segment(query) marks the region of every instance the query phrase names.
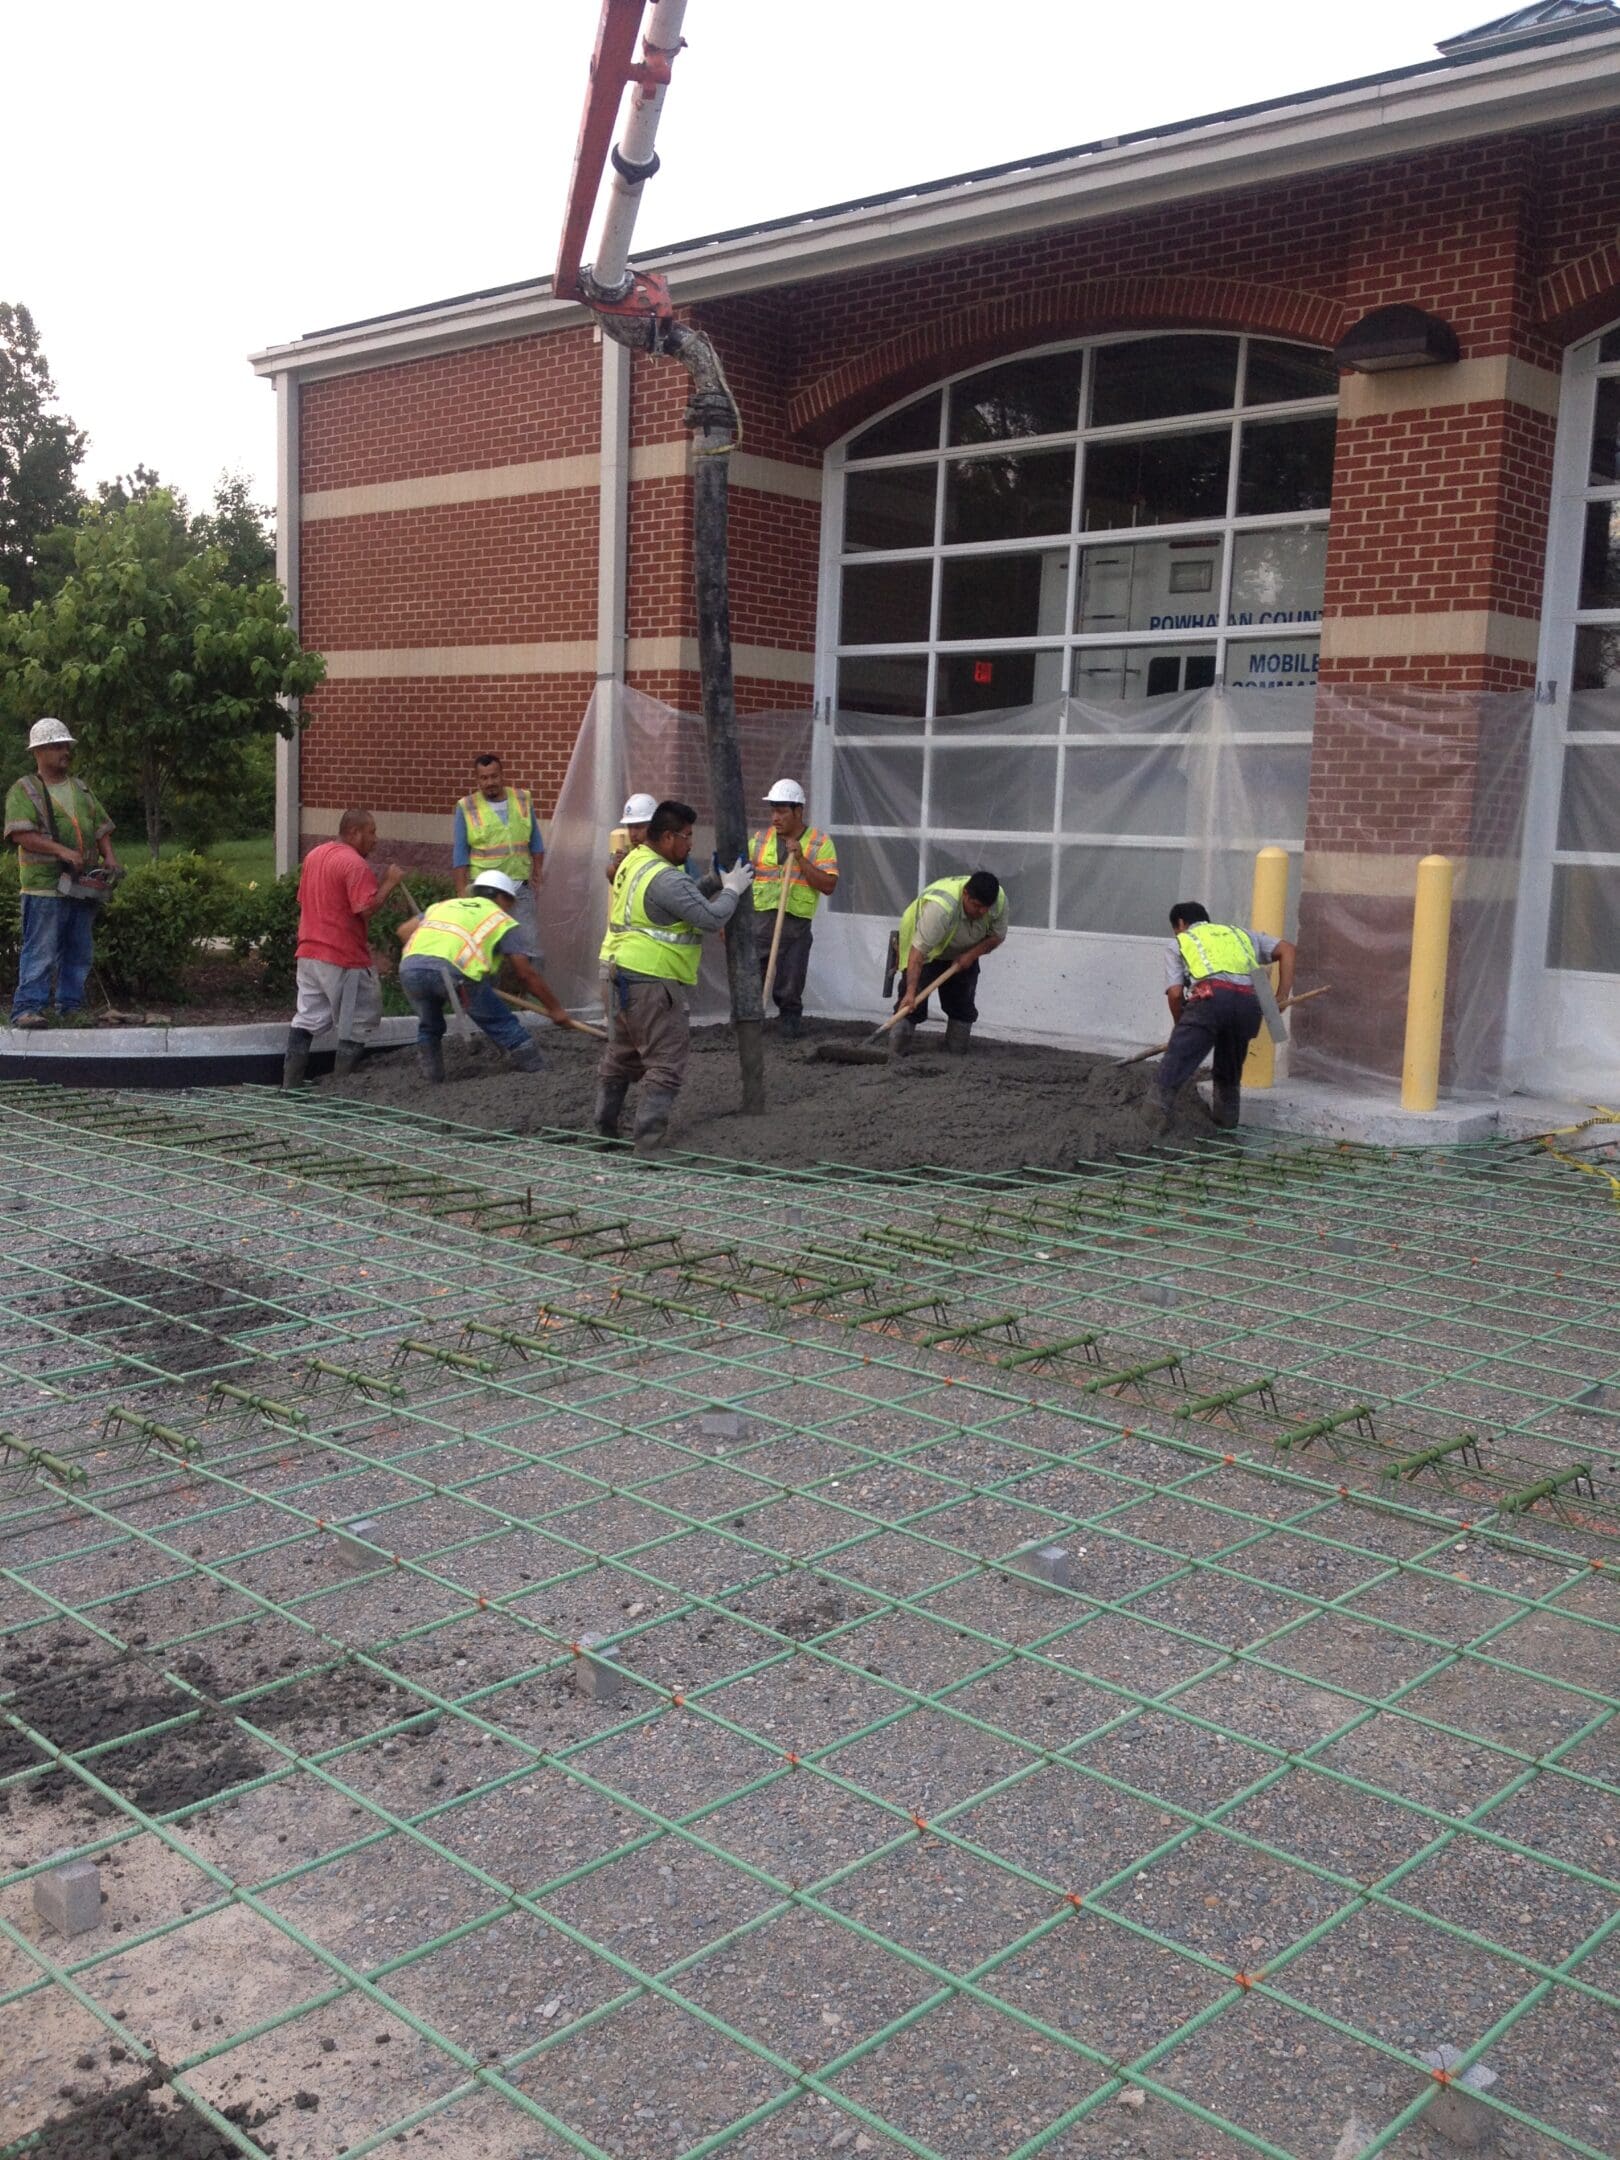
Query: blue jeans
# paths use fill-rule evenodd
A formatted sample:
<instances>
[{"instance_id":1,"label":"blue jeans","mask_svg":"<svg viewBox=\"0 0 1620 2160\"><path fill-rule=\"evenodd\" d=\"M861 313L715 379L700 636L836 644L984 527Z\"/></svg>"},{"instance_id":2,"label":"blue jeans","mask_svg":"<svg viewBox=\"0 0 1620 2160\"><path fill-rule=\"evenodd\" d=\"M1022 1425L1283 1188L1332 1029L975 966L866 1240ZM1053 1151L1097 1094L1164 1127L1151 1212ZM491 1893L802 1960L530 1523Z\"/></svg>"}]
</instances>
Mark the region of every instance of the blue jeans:
<instances>
[{"instance_id":1,"label":"blue jeans","mask_svg":"<svg viewBox=\"0 0 1620 2160\"><path fill-rule=\"evenodd\" d=\"M418 1017L418 1042L424 1044L440 1040L446 1032L446 977L454 984L469 1018L503 1051L522 1049L528 1042L528 1034L514 1012L500 1002L489 978L474 985L448 962L423 957L406 958L400 963L399 986Z\"/></svg>"},{"instance_id":2,"label":"blue jeans","mask_svg":"<svg viewBox=\"0 0 1620 2160\"><path fill-rule=\"evenodd\" d=\"M39 893L24 893L21 898L21 941L17 983L11 1009L13 1019L43 1012L53 999L59 1013L66 1015L82 1008L87 977L92 961L93 928L100 902Z\"/></svg>"}]
</instances>

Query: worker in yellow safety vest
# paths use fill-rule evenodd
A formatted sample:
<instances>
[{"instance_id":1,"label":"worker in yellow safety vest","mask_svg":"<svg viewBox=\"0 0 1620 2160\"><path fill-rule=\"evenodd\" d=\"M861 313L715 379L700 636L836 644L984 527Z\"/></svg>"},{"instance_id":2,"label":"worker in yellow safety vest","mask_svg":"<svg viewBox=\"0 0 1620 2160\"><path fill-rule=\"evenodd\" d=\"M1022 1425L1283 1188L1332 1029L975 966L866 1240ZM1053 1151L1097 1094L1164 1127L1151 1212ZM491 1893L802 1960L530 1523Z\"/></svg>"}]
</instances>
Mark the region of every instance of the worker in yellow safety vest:
<instances>
[{"instance_id":1,"label":"worker in yellow safety vest","mask_svg":"<svg viewBox=\"0 0 1620 2160\"><path fill-rule=\"evenodd\" d=\"M812 923L822 898L834 892L838 875L837 854L831 837L807 825L805 791L799 782L786 778L776 781L763 800L772 809L772 823L755 836L752 847L754 924L762 981L767 974L773 940L778 950L772 989L783 1038L793 1039L801 1032L804 993L812 941ZM785 904L782 899L785 872L787 884ZM781 907L780 935L776 929Z\"/></svg>"},{"instance_id":2,"label":"worker in yellow safety vest","mask_svg":"<svg viewBox=\"0 0 1620 2160\"><path fill-rule=\"evenodd\" d=\"M904 976L896 1006L907 1014L891 1031L890 1050L898 1057L908 1053L917 1026L926 1019L929 991L938 982L940 1002L946 1016L946 1050L955 1055L966 1055L977 1013L976 995L981 960L1005 943L1009 922L1007 897L995 875L983 869L934 881L904 911L895 940L895 963Z\"/></svg>"},{"instance_id":3,"label":"worker in yellow safety vest","mask_svg":"<svg viewBox=\"0 0 1620 2160\"><path fill-rule=\"evenodd\" d=\"M463 897L482 872L496 870L512 881L517 894L514 929L507 938L504 958L525 957L538 966L542 961L538 924L538 896L544 880L544 840L530 791L505 782L503 762L497 754L487 753L475 758L473 791L458 800L453 820L452 867L456 896Z\"/></svg>"},{"instance_id":4,"label":"worker in yellow safety vest","mask_svg":"<svg viewBox=\"0 0 1620 2160\"><path fill-rule=\"evenodd\" d=\"M469 894L433 904L400 924L397 933L404 943L398 983L418 1017L417 1055L424 1077L435 1084L444 1080L443 1043L446 1005L456 1002L521 1072L538 1071L546 1063L515 1013L497 997L492 978L502 958L510 958L517 979L560 1025L569 1019L549 985L525 957L505 950L516 928L515 913L519 889L510 875L488 870L475 877Z\"/></svg>"},{"instance_id":5,"label":"worker in yellow safety vest","mask_svg":"<svg viewBox=\"0 0 1620 2160\"><path fill-rule=\"evenodd\" d=\"M619 868L632 850L644 844L648 825L657 807L656 799L650 794L639 792L628 796L621 813L621 823L610 836L610 852L605 868L605 875L611 889ZM613 935L610 924L600 949L598 984L605 1018L611 1028L612 1008L612 989L610 971Z\"/></svg>"},{"instance_id":6,"label":"worker in yellow safety vest","mask_svg":"<svg viewBox=\"0 0 1620 2160\"><path fill-rule=\"evenodd\" d=\"M712 900L686 872L697 813L684 803L666 799L655 807L644 844L630 851L615 874L610 910L609 935L612 997L608 1046L599 1068L594 1123L603 1137L616 1138L629 1087L641 1081L633 1139L638 1153L654 1152L666 1136L671 1111L684 1080L689 1053L688 990L697 983L703 936L723 928L747 891L754 872L745 858L724 874Z\"/></svg>"},{"instance_id":7,"label":"worker in yellow safety vest","mask_svg":"<svg viewBox=\"0 0 1620 2160\"><path fill-rule=\"evenodd\" d=\"M1242 1069L1247 1052L1265 1016L1259 979L1273 961L1277 964L1276 1002L1280 1012L1292 995L1296 953L1294 943L1247 928L1212 922L1201 902L1179 900L1170 911L1171 936L1164 953L1164 985L1174 1028L1160 1063L1149 1123L1157 1135L1168 1129L1179 1093L1206 1060L1213 1056L1213 1115L1217 1125L1230 1129L1239 1123Z\"/></svg>"}]
</instances>

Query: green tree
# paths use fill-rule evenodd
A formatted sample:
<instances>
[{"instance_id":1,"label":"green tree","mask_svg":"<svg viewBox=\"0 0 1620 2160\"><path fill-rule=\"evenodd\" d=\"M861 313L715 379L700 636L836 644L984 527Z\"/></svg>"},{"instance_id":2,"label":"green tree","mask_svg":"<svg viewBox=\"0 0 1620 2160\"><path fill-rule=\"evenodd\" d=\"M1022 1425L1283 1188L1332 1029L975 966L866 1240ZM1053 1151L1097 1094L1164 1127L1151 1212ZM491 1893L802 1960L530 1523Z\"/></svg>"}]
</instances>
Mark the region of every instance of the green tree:
<instances>
[{"instance_id":1,"label":"green tree","mask_svg":"<svg viewBox=\"0 0 1620 2160\"><path fill-rule=\"evenodd\" d=\"M301 722L282 701L306 696L325 676L321 656L301 650L278 585L268 579L251 586L232 582L224 550L196 544L170 493L159 490L117 509L92 508L74 542L74 569L50 599L0 617L0 698L15 716L51 712L66 720L84 744L87 764L102 783L126 782L138 792L149 849L157 855L165 803L175 792L230 787L241 775L244 747L278 733L290 737Z\"/></svg>"},{"instance_id":2,"label":"green tree","mask_svg":"<svg viewBox=\"0 0 1620 2160\"><path fill-rule=\"evenodd\" d=\"M20 304L0 303L0 589L0 606L28 607L44 594L51 580L41 574L40 546L56 528L77 521L84 505L74 477L87 440L66 415L52 409L57 394L30 310Z\"/></svg>"},{"instance_id":3,"label":"green tree","mask_svg":"<svg viewBox=\"0 0 1620 2160\"><path fill-rule=\"evenodd\" d=\"M222 472L216 484L212 511L196 513L190 520L190 530L197 543L218 548L225 554L228 578L235 584L253 586L276 577L273 511L252 499L247 478L241 473Z\"/></svg>"}]
</instances>

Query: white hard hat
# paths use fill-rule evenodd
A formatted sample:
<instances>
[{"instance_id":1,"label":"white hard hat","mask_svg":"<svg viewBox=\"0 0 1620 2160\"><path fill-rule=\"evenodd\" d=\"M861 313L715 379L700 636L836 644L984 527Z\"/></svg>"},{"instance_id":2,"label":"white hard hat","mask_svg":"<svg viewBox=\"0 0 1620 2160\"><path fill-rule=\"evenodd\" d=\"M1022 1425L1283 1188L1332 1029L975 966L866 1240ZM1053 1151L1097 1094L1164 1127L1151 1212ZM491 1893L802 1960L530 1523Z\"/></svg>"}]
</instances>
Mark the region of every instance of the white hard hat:
<instances>
[{"instance_id":1,"label":"white hard hat","mask_svg":"<svg viewBox=\"0 0 1620 2160\"><path fill-rule=\"evenodd\" d=\"M783 778L774 783L763 799L767 803L804 806L806 802L805 790L799 783L791 779Z\"/></svg>"},{"instance_id":2,"label":"white hard hat","mask_svg":"<svg viewBox=\"0 0 1620 2160\"><path fill-rule=\"evenodd\" d=\"M472 890L502 894L508 898L516 898L519 888L515 881L503 872L488 870L479 874L472 882Z\"/></svg>"},{"instance_id":3,"label":"white hard hat","mask_svg":"<svg viewBox=\"0 0 1620 2160\"><path fill-rule=\"evenodd\" d=\"M631 795L625 803L620 822L626 825L650 823L657 809L657 799L646 793L637 793Z\"/></svg>"},{"instance_id":4,"label":"white hard hat","mask_svg":"<svg viewBox=\"0 0 1620 2160\"><path fill-rule=\"evenodd\" d=\"M31 729L28 739L28 747L31 751L53 745L72 745L75 739L61 720L54 717L42 717Z\"/></svg>"}]
</instances>

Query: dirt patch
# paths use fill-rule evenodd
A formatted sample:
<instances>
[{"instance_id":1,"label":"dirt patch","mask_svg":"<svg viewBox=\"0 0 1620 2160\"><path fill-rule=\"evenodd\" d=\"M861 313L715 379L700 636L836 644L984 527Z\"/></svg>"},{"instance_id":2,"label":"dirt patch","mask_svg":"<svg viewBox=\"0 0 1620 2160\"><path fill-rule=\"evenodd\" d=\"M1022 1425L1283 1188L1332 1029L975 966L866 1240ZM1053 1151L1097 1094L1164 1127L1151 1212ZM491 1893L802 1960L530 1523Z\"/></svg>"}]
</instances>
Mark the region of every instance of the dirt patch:
<instances>
[{"instance_id":1,"label":"dirt patch","mask_svg":"<svg viewBox=\"0 0 1620 2160\"><path fill-rule=\"evenodd\" d=\"M107 1342L135 1361L175 1375L213 1369L234 1352L233 1336L282 1322L287 1315L275 1305L289 1286L220 1252L188 1252L174 1256L174 1265L163 1265L138 1255L114 1253L74 1264L74 1287L53 1311L56 1318L71 1323L74 1333Z\"/></svg>"},{"instance_id":2,"label":"dirt patch","mask_svg":"<svg viewBox=\"0 0 1620 2160\"><path fill-rule=\"evenodd\" d=\"M154 2076L138 2084L108 2095L46 2122L30 2150L37 2160L237 2160L238 2148L183 2102L169 2095L155 2102L153 2094L161 2081ZM267 2118L241 2106L221 2110L228 2120L251 2130Z\"/></svg>"},{"instance_id":3,"label":"dirt patch","mask_svg":"<svg viewBox=\"0 0 1620 2160\"><path fill-rule=\"evenodd\" d=\"M967 1058L946 1057L937 1021L920 1031L912 1057L874 1066L825 1063L812 1055L818 1042L858 1043L869 1029L815 1024L797 1044L781 1044L766 1030L769 1113L753 1119L738 1114L739 1077L730 1029L695 1030L688 1078L671 1125L672 1148L792 1168L828 1164L896 1171L928 1166L995 1172L1065 1167L1140 1150L1149 1144L1146 1115L1152 1096L1152 1065L1123 1067L1104 1057L977 1038ZM597 1052L552 1030L541 1038L549 1068L538 1074L515 1074L483 1039L446 1044L447 1082L437 1088L422 1081L412 1051L378 1053L340 1091L356 1098L406 1107L468 1125L526 1133L554 1128L590 1131ZM1169 1138L1184 1144L1214 1130L1201 1101L1188 1091Z\"/></svg>"}]
</instances>

